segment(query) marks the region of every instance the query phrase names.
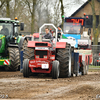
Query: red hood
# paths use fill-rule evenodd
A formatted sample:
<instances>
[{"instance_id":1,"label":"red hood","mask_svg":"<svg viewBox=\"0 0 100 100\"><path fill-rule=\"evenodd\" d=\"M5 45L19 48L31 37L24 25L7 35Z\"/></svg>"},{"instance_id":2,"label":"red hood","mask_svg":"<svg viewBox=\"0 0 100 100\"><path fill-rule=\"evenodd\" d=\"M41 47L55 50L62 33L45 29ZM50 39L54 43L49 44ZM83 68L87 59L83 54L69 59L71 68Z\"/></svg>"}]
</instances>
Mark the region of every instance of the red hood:
<instances>
[{"instance_id":1,"label":"red hood","mask_svg":"<svg viewBox=\"0 0 100 100\"><path fill-rule=\"evenodd\" d=\"M35 33L34 32L33 37L38 38L39 38L39 33Z\"/></svg>"}]
</instances>

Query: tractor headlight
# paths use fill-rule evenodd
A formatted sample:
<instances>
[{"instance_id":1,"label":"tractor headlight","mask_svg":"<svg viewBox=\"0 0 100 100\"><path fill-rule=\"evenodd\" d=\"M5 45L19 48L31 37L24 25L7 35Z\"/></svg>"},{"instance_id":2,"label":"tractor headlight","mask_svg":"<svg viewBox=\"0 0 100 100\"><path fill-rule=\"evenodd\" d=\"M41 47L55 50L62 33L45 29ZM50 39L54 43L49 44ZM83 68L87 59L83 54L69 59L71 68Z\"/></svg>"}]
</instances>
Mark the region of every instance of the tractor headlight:
<instances>
[{"instance_id":1,"label":"tractor headlight","mask_svg":"<svg viewBox=\"0 0 100 100\"><path fill-rule=\"evenodd\" d=\"M44 56L44 58L47 58L47 56Z\"/></svg>"}]
</instances>

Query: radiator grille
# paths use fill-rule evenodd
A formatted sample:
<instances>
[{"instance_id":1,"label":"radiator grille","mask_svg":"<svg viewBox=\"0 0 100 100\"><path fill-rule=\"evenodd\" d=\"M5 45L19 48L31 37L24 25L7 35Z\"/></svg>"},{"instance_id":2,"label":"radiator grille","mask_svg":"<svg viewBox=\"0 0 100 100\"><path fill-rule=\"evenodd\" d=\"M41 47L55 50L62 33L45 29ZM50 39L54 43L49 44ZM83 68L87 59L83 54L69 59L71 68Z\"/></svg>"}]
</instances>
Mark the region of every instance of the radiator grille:
<instances>
[{"instance_id":1,"label":"radiator grille","mask_svg":"<svg viewBox=\"0 0 100 100\"><path fill-rule=\"evenodd\" d=\"M39 55L39 58L43 58L45 54L46 55L47 55L47 51L43 51L37 50L35 51L36 55Z\"/></svg>"},{"instance_id":2,"label":"radiator grille","mask_svg":"<svg viewBox=\"0 0 100 100\"><path fill-rule=\"evenodd\" d=\"M48 46L48 44L46 43L37 43L34 45L39 46Z\"/></svg>"}]
</instances>

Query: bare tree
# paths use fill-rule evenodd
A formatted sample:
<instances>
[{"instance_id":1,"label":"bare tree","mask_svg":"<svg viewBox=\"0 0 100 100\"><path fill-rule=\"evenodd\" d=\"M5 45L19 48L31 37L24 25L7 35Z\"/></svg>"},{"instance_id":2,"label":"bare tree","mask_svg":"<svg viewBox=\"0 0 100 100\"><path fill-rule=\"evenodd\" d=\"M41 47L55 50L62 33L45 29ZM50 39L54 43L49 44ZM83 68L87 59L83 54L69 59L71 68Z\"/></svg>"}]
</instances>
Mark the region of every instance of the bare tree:
<instances>
[{"instance_id":1,"label":"bare tree","mask_svg":"<svg viewBox=\"0 0 100 100\"><path fill-rule=\"evenodd\" d=\"M0 5L1 3L0 8L4 7L2 6L5 5L6 9L6 17L10 17L10 1L12 0L0 0Z\"/></svg>"},{"instance_id":2,"label":"bare tree","mask_svg":"<svg viewBox=\"0 0 100 100\"><path fill-rule=\"evenodd\" d=\"M57 0L54 2L53 8L54 10L53 19L54 21L53 22L56 27L60 25L61 23L61 15L60 4L61 3Z\"/></svg>"},{"instance_id":3,"label":"bare tree","mask_svg":"<svg viewBox=\"0 0 100 100\"><path fill-rule=\"evenodd\" d=\"M43 0L38 0L37 3L36 12L35 16L36 14L36 28L35 26L36 31L38 31L40 26L44 23L44 13L43 15L44 11L44 6L43 8L44 3Z\"/></svg>"},{"instance_id":4,"label":"bare tree","mask_svg":"<svg viewBox=\"0 0 100 100\"><path fill-rule=\"evenodd\" d=\"M90 3L92 11L93 19L93 33L94 39L93 44L96 45L98 44L98 39L100 32L100 9L99 12L99 24L97 28L96 23L96 17L95 4L95 0L90 0L92 1L88 0L89 4ZM100 8L100 3L99 6Z\"/></svg>"},{"instance_id":5,"label":"bare tree","mask_svg":"<svg viewBox=\"0 0 100 100\"><path fill-rule=\"evenodd\" d=\"M5 1L6 0L0 0L0 8L4 5Z\"/></svg>"},{"instance_id":6,"label":"bare tree","mask_svg":"<svg viewBox=\"0 0 100 100\"><path fill-rule=\"evenodd\" d=\"M31 32L33 33L34 32L34 28L35 16L36 3L37 0L25 0L25 2L27 5L28 6L31 17Z\"/></svg>"},{"instance_id":7,"label":"bare tree","mask_svg":"<svg viewBox=\"0 0 100 100\"><path fill-rule=\"evenodd\" d=\"M64 20L63 15L64 17L64 7L63 0L60 0L61 6L61 13L62 23L62 27L63 29Z\"/></svg>"},{"instance_id":8,"label":"bare tree","mask_svg":"<svg viewBox=\"0 0 100 100\"><path fill-rule=\"evenodd\" d=\"M10 15L10 1L12 0L6 0L6 17L8 17L9 19Z\"/></svg>"},{"instance_id":9,"label":"bare tree","mask_svg":"<svg viewBox=\"0 0 100 100\"><path fill-rule=\"evenodd\" d=\"M36 11L35 14L35 31L37 31L42 24L47 23L52 23L53 21L53 13L52 15L53 10L52 9L54 1L49 0L43 1L45 0L37 0L36 10L34 11Z\"/></svg>"}]
</instances>

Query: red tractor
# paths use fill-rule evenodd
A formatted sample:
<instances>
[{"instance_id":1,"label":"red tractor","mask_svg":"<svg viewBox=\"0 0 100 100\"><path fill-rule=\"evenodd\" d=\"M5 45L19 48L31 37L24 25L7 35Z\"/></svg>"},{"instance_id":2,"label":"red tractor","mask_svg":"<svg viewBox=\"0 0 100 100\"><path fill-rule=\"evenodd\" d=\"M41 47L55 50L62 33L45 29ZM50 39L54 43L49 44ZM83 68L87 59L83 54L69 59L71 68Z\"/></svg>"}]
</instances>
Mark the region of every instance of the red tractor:
<instances>
[{"instance_id":1,"label":"red tractor","mask_svg":"<svg viewBox=\"0 0 100 100\"><path fill-rule=\"evenodd\" d=\"M57 39L55 39L55 42L53 42L49 39L42 39L41 41L41 36L42 38L41 34L39 37L40 41L28 41L28 45L24 48L23 55L23 60L24 58L23 65L23 76L25 77L29 77L30 73L30 72L35 73L48 73L48 74L52 73L52 77L53 79L57 79L59 76L62 77L66 77L71 76L71 48L70 44L68 44L65 42L57 42ZM57 28L52 24L45 24L40 28L40 32L38 33L41 33L41 29L46 25L52 25L56 30L56 34L57 32Z\"/></svg>"},{"instance_id":2,"label":"red tractor","mask_svg":"<svg viewBox=\"0 0 100 100\"><path fill-rule=\"evenodd\" d=\"M87 69L86 67L85 58L84 60L84 64L82 60L84 58L81 54L80 56L79 53L74 54L74 47L70 47L72 46L66 42L61 42L57 41L57 28L52 24L44 24L39 30L39 41L28 41L28 45L24 48L23 55L23 60L24 58L23 65L23 76L25 77L29 77L30 73L39 73L52 74L52 77L53 79L57 79L59 77L69 77L73 75L74 74L78 75L78 74L80 71L83 75L87 73L86 70ZM56 31L56 36L54 40L55 41L51 41L50 39L43 39L41 33L41 29L45 26L47 26L50 25L54 27ZM76 55L78 54L78 56L74 56L75 55ZM72 55L73 52L73 56Z\"/></svg>"}]
</instances>

